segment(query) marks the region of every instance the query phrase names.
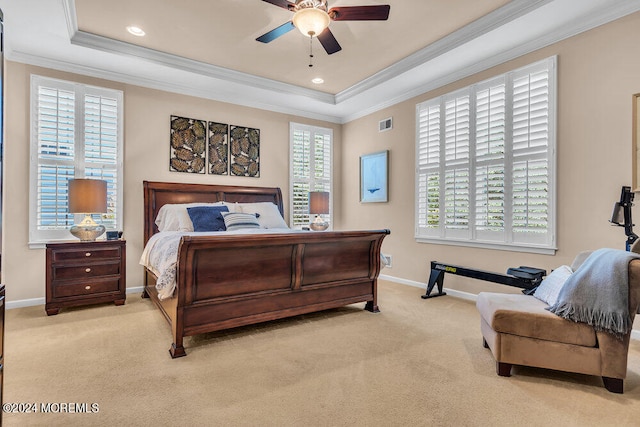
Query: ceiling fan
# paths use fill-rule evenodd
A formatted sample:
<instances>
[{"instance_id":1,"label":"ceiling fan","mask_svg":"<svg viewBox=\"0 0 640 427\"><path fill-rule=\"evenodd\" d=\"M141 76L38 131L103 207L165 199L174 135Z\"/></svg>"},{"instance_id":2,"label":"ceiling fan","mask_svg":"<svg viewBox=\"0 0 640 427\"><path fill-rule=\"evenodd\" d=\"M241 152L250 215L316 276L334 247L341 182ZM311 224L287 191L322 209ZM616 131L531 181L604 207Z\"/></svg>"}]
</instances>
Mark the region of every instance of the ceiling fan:
<instances>
[{"instance_id":1,"label":"ceiling fan","mask_svg":"<svg viewBox=\"0 0 640 427\"><path fill-rule=\"evenodd\" d=\"M378 20L388 20L390 5L346 6L328 9L327 0L297 0L293 3L287 0L262 0L266 2L294 12L292 20L264 34L256 39L258 42L268 43L296 28L309 37L317 37L323 47L329 55L341 51L341 47L328 27L331 21L355 21Z\"/></svg>"}]
</instances>

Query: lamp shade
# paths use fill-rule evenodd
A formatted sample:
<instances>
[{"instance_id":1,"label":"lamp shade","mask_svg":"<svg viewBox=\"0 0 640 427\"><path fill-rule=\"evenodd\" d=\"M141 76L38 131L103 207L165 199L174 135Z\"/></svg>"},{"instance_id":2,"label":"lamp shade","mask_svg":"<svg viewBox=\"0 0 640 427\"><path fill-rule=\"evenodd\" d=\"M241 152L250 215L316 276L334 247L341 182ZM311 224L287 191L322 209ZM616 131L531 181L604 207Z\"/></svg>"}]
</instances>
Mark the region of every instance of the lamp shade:
<instances>
[{"instance_id":1,"label":"lamp shade","mask_svg":"<svg viewBox=\"0 0 640 427\"><path fill-rule=\"evenodd\" d=\"M329 26L330 18L328 14L323 10L316 8L304 8L297 11L294 15L292 21L295 26L299 29L302 34L310 37L317 36L325 30Z\"/></svg>"},{"instance_id":2,"label":"lamp shade","mask_svg":"<svg viewBox=\"0 0 640 427\"><path fill-rule=\"evenodd\" d=\"M309 211L312 214L329 214L329 192L314 191L309 193L309 200L310 204Z\"/></svg>"},{"instance_id":3,"label":"lamp shade","mask_svg":"<svg viewBox=\"0 0 640 427\"><path fill-rule=\"evenodd\" d=\"M107 182L103 180L89 179L72 179L68 181L69 213L107 213Z\"/></svg>"}]
</instances>

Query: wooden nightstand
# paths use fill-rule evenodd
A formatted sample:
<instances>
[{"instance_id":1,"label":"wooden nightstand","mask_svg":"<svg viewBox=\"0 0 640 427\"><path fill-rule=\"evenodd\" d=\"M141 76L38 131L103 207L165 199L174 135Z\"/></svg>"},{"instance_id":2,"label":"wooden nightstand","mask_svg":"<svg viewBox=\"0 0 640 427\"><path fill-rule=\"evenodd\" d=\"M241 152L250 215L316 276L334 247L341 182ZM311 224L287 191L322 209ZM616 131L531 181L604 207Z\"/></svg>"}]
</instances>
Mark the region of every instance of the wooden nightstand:
<instances>
[{"instance_id":1,"label":"wooden nightstand","mask_svg":"<svg viewBox=\"0 0 640 427\"><path fill-rule=\"evenodd\" d=\"M48 315L58 314L60 308L82 305L109 302L113 302L117 305L124 305L126 297L126 280L125 276L126 254L126 240L109 240L108 241L51 243L46 245L46 301L45 308Z\"/></svg>"}]
</instances>

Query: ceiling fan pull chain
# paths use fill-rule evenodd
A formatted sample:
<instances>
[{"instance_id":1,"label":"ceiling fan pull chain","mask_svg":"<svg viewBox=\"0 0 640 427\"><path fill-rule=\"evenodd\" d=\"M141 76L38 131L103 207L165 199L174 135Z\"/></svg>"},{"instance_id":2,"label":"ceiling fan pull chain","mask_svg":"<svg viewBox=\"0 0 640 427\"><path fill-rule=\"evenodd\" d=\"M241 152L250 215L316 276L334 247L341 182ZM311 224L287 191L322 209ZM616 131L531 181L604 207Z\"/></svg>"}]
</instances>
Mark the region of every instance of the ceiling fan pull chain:
<instances>
[{"instance_id":1,"label":"ceiling fan pull chain","mask_svg":"<svg viewBox=\"0 0 640 427\"><path fill-rule=\"evenodd\" d=\"M313 67L312 60L313 59L312 44L313 37L310 37L310 52L309 56L310 58L309 67Z\"/></svg>"}]
</instances>

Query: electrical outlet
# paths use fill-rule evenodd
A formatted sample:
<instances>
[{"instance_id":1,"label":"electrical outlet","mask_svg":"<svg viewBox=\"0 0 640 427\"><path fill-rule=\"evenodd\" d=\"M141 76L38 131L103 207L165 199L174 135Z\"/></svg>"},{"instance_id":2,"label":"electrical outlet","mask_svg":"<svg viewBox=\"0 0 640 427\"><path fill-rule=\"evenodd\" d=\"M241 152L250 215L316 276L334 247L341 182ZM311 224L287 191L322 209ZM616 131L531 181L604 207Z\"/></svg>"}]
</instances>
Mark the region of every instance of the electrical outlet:
<instances>
[{"instance_id":1,"label":"electrical outlet","mask_svg":"<svg viewBox=\"0 0 640 427\"><path fill-rule=\"evenodd\" d=\"M381 254L385 261L385 267L390 268L392 268L392 255L388 254Z\"/></svg>"}]
</instances>

